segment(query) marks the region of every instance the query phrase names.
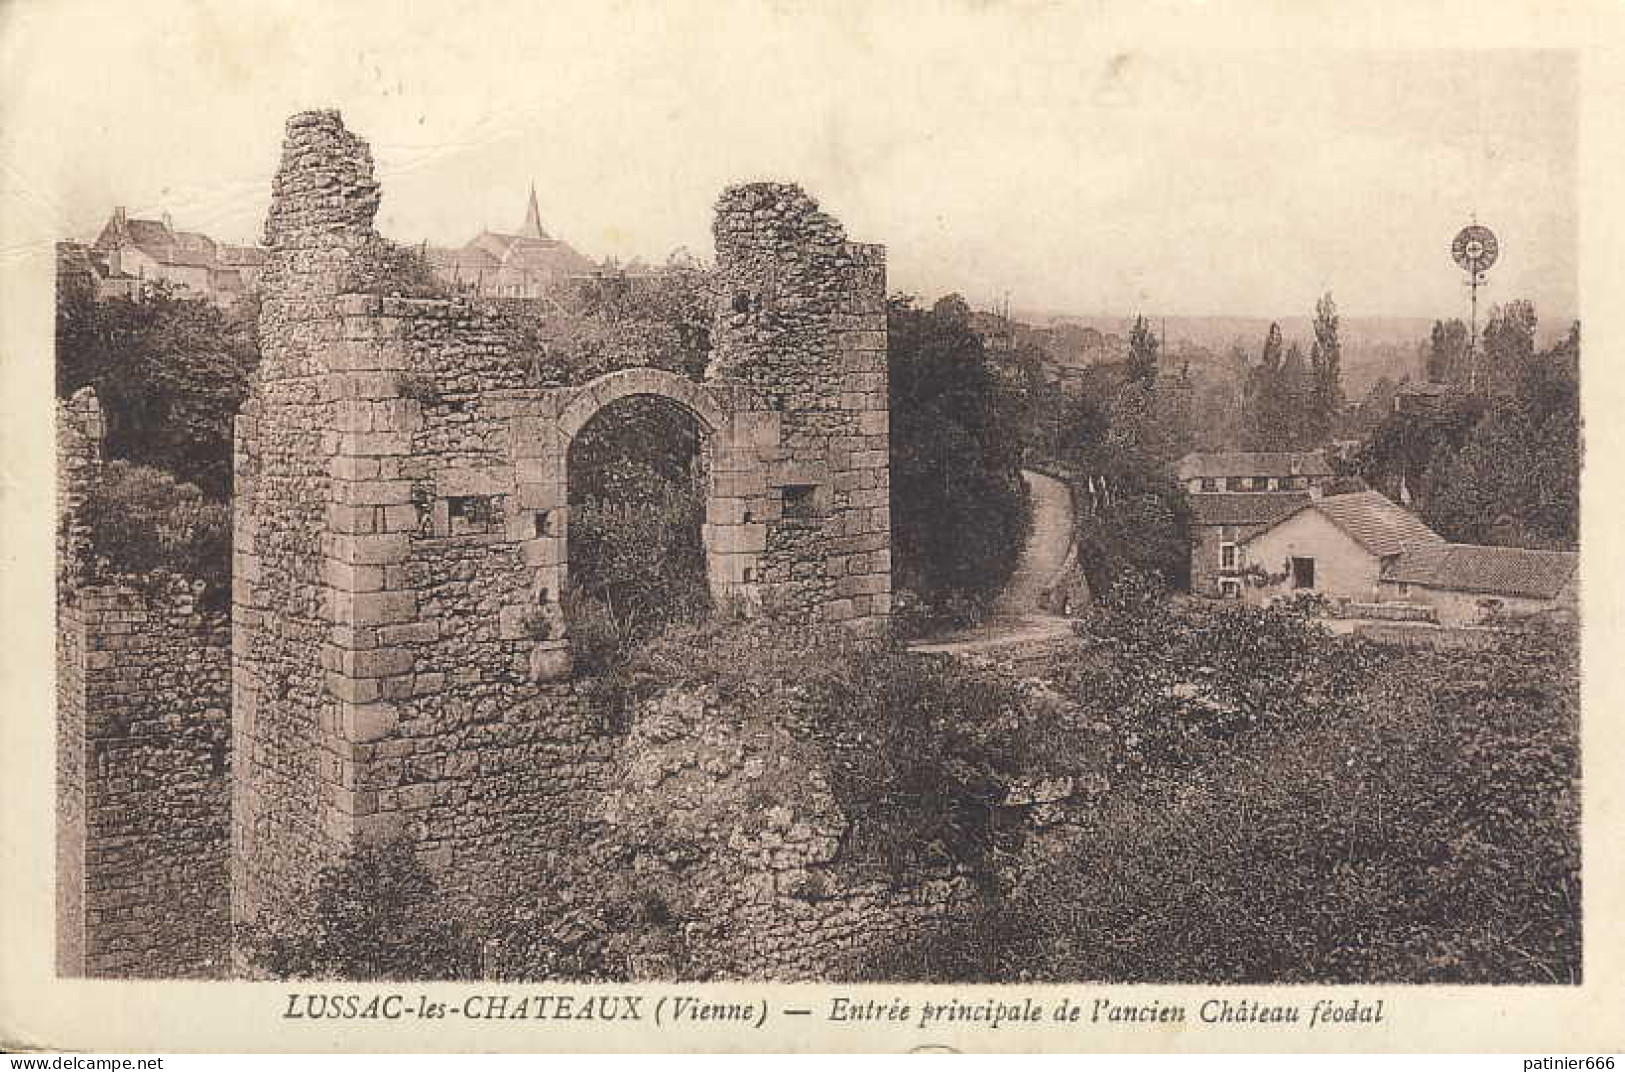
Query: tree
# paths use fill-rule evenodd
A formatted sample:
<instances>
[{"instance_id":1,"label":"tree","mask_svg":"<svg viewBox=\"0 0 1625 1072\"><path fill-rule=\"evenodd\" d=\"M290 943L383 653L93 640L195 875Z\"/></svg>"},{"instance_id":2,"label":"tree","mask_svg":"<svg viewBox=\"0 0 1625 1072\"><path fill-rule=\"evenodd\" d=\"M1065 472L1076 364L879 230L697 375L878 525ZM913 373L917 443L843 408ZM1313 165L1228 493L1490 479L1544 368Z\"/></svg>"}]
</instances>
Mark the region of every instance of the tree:
<instances>
[{"instance_id":1,"label":"tree","mask_svg":"<svg viewBox=\"0 0 1625 1072\"><path fill-rule=\"evenodd\" d=\"M1484 332L1477 389L1489 395L1504 396L1516 390L1515 382L1526 363L1534 357L1537 319L1533 304L1526 300L1515 300L1504 306L1493 306Z\"/></svg>"},{"instance_id":2,"label":"tree","mask_svg":"<svg viewBox=\"0 0 1625 1072\"><path fill-rule=\"evenodd\" d=\"M1578 369L1578 325L1556 346L1540 355L1522 350L1532 331L1533 309L1516 302L1510 317L1497 320L1497 345L1512 364L1496 376L1504 391L1455 449L1443 449L1427 472L1425 518L1444 535L1458 541L1572 549L1578 542L1578 493L1580 462Z\"/></svg>"},{"instance_id":3,"label":"tree","mask_svg":"<svg viewBox=\"0 0 1625 1072\"><path fill-rule=\"evenodd\" d=\"M999 388L963 299L951 294L924 312L907 296L890 300L888 349L891 425L891 496L894 570L898 589L909 589L933 605L988 606L1013 570L1026 529L1024 489L1019 477L1021 445L1017 431L999 419Z\"/></svg>"},{"instance_id":4,"label":"tree","mask_svg":"<svg viewBox=\"0 0 1625 1072\"><path fill-rule=\"evenodd\" d=\"M1468 328L1459 318L1448 321L1434 321L1426 353L1426 374L1429 382L1467 385L1469 379L1468 356Z\"/></svg>"},{"instance_id":5,"label":"tree","mask_svg":"<svg viewBox=\"0 0 1625 1072\"><path fill-rule=\"evenodd\" d=\"M1299 343L1295 339L1288 347L1279 375L1279 408L1275 421L1280 431L1277 449L1298 450L1306 446L1311 438L1310 423L1313 385L1310 371Z\"/></svg>"},{"instance_id":6,"label":"tree","mask_svg":"<svg viewBox=\"0 0 1625 1072\"><path fill-rule=\"evenodd\" d=\"M1131 382L1144 384L1148 388L1155 384L1158 367L1158 341L1143 316L1137 315L1129 335L1128 375Z\"/></svg>"},{"instance_id":7,"label":"tree","mask_svg":"<svg viewBox=\"0 0 1625 1072\"><path fill-rule=\"evenodd\" d=\"M1278 324L1272 322L1265 338L1260 365L1249 368L1244 396L1247 409L1246 446L1252 450L1266 451L1287 449L1286 443L1293 437L1283 389L1282 370L1282 335Z\"/></svg>"},{"instance_id":8,"label":"tree","mask_svg":"<svg viewBox=\"0 0 1625 1072\"><path fill-rule=\"evenodd\" d=\"M1322 445L1333 437L1344 402L1341 383L1341 346L1339 336L1339 316L1331 295L1328 291L1317 303L1313 328L1315 338L1310 353L1312 388L1310 407L1310 445Z\"/></svg>"},{"instance_id":9,"label":"tree","mask_svg":"<svg viewBox=\"0 0 1625 1072\"><path fill-rule=\"evenodd\" d=\"M243 311L225 312L205 299L186 297L165 282L150 284L139 299L117 298L99 302L79 288L66 289L59 297L56 322L58 396L66 397L87 384L94 386L108 419L107 456L165 469L217 499L230 494L232 426L234 416L247 394L249 379L258 360L252 302Z\"/></svg>"}]
</instances>

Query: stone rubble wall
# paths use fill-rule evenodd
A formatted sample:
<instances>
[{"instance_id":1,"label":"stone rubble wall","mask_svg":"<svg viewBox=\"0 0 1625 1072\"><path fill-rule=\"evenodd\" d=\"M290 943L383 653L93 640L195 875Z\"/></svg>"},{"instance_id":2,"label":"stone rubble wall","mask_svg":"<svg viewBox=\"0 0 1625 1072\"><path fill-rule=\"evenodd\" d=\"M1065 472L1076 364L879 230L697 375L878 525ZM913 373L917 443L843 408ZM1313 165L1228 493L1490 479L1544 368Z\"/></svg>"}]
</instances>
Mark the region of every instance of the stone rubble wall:
<instances>
[{"instance_id":1,"label":"stone rubble wall","mask_svg":"<svg viewBox=\"0 0 1625 1072\"><path fill-rule=\"evenodd\" d=\"M56 418L57 689L56 900L56 958L58 974L73 976L85 973L84 885L85 833L85 629L73 599L82 580L88 534L81 516L85 495L100 470L105 429L97 396L88 386L57 405Z\"/></svg>"},{"instance_id":2,"label":"stone rubble wall","mask_svg":"<svg viewBox=\"0 0 1625 1072\"><path fill-rule=\"evenodd\" d=\"M83 557L89 534L81 514L86 494L100 473L105 427L94 392L86 387L58 407L59 598L57 612L57 971L64 976L219 977L229 964L229 761L230 653L227 621L197 608L204 582L165 572L89 580Z\"/></svg>"},{"instance_id":3,"label":"stone rubble wall","mask_svg":"<svg viewBox=\"0 0 1625 1072\"><path fill-rule=\"evenodd\" d=\"M228 874L230 766L229 739L230 654L227 622L195 608L203 584L178 575L150 574L80 589L65 625L82 668L84 793L83 918L82 974L90 976L160 977L223 977L231 960Z\"/></svg>"},{"instance_id":4,"label":"stone rubble wall","mask_svg":"<svg viewBox=\"0 0 1625 1072\"><path fill-rule=\"evenodd\" d=\"M296 896L300 880L343 855L357 834L341 807L341 787L353 742L346 739L340 698L330 692L323 652L353 605L338 600L323 571L334 513L352 505L338 500L331 472L335 459L354 434L339 429L331 382L334 358L342 344L338 299L379 239L372 225L379 199L369 149L345 129L336 111L300 113L289 119L265 230L268 258L261 280L261 362L235 429L232 750L238 773L233 789L233 915L238 923L253 924L263 904Z\"/></svg>"},{"instance_id":5,"label":"stone rubble wall","mask_svg":"<svg viewBox=\"0 0 1625 1072\"><path fill-rule=\"evenodd\" d=\"M86 493L100 471L106 428L99 401L93 388L87 386L57 404L56 420L57 518L57 575L59 586L72 589L83 577L84 558L88 537L82 514Z\"/></svg>"},{"instance_id":6,"label":"stone rubble wall","mask_svg":"<svg viewBox=\"0 0 1625 1072\"><path fill-rule=\"evenodd\" d=\"M395 297L386 278L366 278L378 192L367 150L331 111L290 118L268 222L261 366L237 426L233 646L233 916L240 925L259 923L266 907L289 903L348 848L406 836L454 897L472 907L494 896L564 905L590 901L628 851L603 818L619 747L589 684L571 680L567 622L561 600L567 582L569 441L598 411L627 397L660 396L687 409L705 438L712 480L703 535L713 596L790 618L835 621L875 636L889 625L890 579L883 252L846 242L839 226L795 187L763 184L726 191L717 214L720 347L703 384L656 368L622 368L582 383L542 382L503 310L467 300ZM785 488L804 491L791 507Z\"/></svg>"},{"instance_id":7,"label":"stone rubble wall","mask_svg":"<svg viewBox=\"0 0 1625 1072\"><path fill-rule=\"evenodd\" d=\"M888 632L891 601L888 414L884 248L849 243L840 224L793 184L757 183L728 188L719 199L714 225L718 301L708 379L740 381L765 391L781 412L781 456L764 471L740 473L728 481L743 495L764 496L761 584L768 609L795 620L840 622L865 635ZM812 488L812 507L795 517L786 506L786 487Z\"/></svg>"},{"instance_id":8,"label":"stone rubble wall","mask_svg":"<svg viewBox=\"0 0 1625 1072\"><path fill-rule=\"evenodd\" d=\"M627 849L634 888L661 902L680 925L672 950L633 966L645 977L829 982L865 977L867 956L967 906L976 896L970 880L946 868L907 876L894 883L851 873L839 855L850 824L830 786L822 749L786 727L783 711L764 706L756 710L722 698L711 688L680 686L642 704L616 758L616 772L602 805L609 836Z\"/></svg>"}]
</instances>

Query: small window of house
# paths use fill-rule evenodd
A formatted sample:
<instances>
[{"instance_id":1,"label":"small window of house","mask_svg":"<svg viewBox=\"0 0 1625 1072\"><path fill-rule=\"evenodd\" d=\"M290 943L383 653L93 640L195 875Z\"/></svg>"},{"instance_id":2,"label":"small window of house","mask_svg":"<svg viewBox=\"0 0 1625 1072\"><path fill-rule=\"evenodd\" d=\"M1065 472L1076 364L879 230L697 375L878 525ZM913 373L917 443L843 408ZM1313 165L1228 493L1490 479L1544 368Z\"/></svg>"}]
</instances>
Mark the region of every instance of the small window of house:
<instances>
[{"instance_id":1,"label":"small window of house","mask_svg":"<svg viewBox=\"0 0 1625 1072\"><path fill-rule=\"evenodd\" d=\"M783 489L783 518L794 520L806 520L815 519L817 515L815 501L816 485L786 485Z\"/></svg>"},{"instance_id":2,"label":"small window of house","mask_svg":"<svg viewBox=\"0 0 1625 1072\"><path fill-rule=\"evenodd\" d=\"M448 499L448 515L450 534L454 536L487 533L491 531L493 510L491 497L487 496L455 496Z\"/></svg>"},{"instance_id":3,"label":"small window of house","mask_svg":"<svg viewBox=\"0 0 1625 1072\"><path fill-rule=\"evenodd\" d=\"M1220 568L1224 570L1234 570L1238 568L1238 549L1234 543L1222 543L1219 548L1220 556Z\"/></svg>"},{"instance_id":4,"label":"small window of house","mask_svg":"<svg viewBox=\"0 0 1625 1072\"><path fill-rule=\"evenodd\" d=\"M1241 582L1235 578L1224 578L1219 581L1219 589L1221 597L1227 599L1239 599L1241 594Z\"/></svg>"},{"instance_id":5,"label":"small window of house","mask_svg":"<svg viewBox=\"0 0 1625 1072\"><path fill-rule=\"evenodd\" d=\"M1201 490L1204 492L1216 492L1218 489L1218 481L1214 478L1201 478Z\"/></svg>"}]
</instances>

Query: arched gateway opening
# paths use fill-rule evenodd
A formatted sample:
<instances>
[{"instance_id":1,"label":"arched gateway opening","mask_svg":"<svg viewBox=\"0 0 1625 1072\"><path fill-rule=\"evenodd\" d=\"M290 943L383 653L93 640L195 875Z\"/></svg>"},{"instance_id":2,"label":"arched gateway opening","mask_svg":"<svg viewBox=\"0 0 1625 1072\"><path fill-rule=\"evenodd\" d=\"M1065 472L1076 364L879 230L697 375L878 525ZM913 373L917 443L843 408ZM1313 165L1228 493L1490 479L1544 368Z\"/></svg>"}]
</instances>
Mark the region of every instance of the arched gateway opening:
<instances>
[{"instance_id":1,"label":"arched gateway opening","mask_svg":"<svg viewBox=\"0 0 1625 1072\"><path fill-rule=\"evenodd\" d=\"M557 398L557 415L517 441L520 469L542 475L528 496L534 508L533 593L553 622L532 663L535 678L555 678L571 672L575 658L597 659L668 621L723 605L752 611L760 607L761 560L772 502L763 451L778 445L778 417L752 392L734 386L716 387L653 368L632 368L606 374Z\"/></svg>"},{"instance_id":2,"label":"arched gateway opening","mask_svg":"<svg viewBox=\"0 0 1625 1072\"><path fill-rule=\"evenodd\" d=\"M702 620L713 608L702 535L710 486L709 444L712 438L692 411L660 395L631 395L605 404L577 432L568 444L566 465L569 530L567 545L568 579L562 602L570 636L573 668L578 675L605 670L624 659L632 647L676 623Z\"/></svg>"}]
</instances>

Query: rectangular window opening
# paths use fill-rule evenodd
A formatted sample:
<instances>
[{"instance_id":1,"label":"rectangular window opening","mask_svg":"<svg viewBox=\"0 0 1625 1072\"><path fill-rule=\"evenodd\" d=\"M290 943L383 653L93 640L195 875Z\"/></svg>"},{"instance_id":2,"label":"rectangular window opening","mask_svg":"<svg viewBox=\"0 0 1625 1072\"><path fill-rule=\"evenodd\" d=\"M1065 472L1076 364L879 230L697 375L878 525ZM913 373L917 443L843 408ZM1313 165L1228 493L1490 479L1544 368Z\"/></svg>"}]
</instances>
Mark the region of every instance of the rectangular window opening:
<instances>
[{"instance_id":1,"label":"rectangular window opening","mask_svg":"<svg viewBox=\"0 0 1625 1072\"><path fill-rule=\"evenodd\" d=\"M816 485L784 485L783 490L783 518L794 520L810 520L817 518L816 505Z\"/></svg>"},{"instance_id":2,"label":"rectangular window opening","mask_svg":"<svg viewBox=\"0 0 1625 1072\"><path fill-rule=\"evenodd\" d=\"M488 496L454 496L448 498L448 515L450 535L484 534L491 532L493 517L492 499Z\"/></svg>"}]
</instances>

